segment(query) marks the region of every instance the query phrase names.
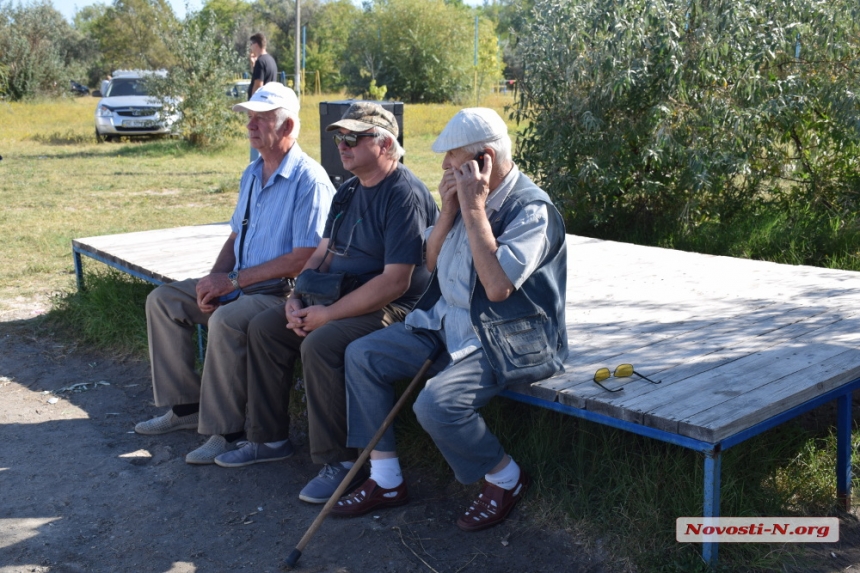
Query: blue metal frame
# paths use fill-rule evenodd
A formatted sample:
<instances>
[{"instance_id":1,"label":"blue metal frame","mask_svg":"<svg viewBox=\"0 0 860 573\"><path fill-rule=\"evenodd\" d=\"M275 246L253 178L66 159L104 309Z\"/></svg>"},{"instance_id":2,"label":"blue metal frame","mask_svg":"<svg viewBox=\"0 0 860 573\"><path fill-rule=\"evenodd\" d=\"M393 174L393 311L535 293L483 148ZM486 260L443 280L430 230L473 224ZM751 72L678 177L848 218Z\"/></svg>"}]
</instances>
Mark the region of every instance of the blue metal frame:
<instances>
[{"instance_id":1,"label":"blue metal frame","mask_svg":"<svg viewBox=\"0 0 860 573\"><path fill-rule=\"evenodd\" d=\"M852 392L860 387L860 377L801 404L721 440L711 443L687 437L674 433L621 420L605 415L543 399L504 390L500 396L524 403L544 408L694 450L705 454L704 472L703 517L720 517L721 454L725 450L832 400L837 400L837 493L840 504L847 512L851 502L851 468ZM718 543L703 543L702 556L705 562L713 566L717 563Z\"/></svg>"}]
</instances>

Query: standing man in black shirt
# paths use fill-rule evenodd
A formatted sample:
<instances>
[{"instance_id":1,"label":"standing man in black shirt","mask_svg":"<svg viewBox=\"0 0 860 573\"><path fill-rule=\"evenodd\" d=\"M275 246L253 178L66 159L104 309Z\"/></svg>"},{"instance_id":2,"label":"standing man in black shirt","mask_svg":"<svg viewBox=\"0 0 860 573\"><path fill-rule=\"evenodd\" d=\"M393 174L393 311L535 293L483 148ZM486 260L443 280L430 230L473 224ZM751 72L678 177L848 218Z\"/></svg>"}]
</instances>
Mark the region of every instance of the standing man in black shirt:
<instances>
[{"instance_id":1,"label":"standing man in black shirt","mask_svg":"<svg viewBox=\"0 0 860 573\"><path fill-rule=\"evenodd\" d=\"M265 36L262 32L258 32L250 37L250 58L254 62L251 79L248 89L248 100L260 88L267 83L277 80L277 67L276 62L272 56L266 52L267 40ZM253 147L250 148L250 161L256 160L259 156L259 152Z\"/></svg>"},{"instance_id":2,"label":"standing man in black shirt","mask_svg":"<svg viewBox=\"0 0 860 573\"><path fill-rule=\"evenodd\" d=\"M273 57L267 53L266 49L267 43L266 36L262 33L256 33L250 37L250 52L256 58L248 91L248 100L261 87L267 83L277 80L277 66Z\"/></svg>"}]
</instances>

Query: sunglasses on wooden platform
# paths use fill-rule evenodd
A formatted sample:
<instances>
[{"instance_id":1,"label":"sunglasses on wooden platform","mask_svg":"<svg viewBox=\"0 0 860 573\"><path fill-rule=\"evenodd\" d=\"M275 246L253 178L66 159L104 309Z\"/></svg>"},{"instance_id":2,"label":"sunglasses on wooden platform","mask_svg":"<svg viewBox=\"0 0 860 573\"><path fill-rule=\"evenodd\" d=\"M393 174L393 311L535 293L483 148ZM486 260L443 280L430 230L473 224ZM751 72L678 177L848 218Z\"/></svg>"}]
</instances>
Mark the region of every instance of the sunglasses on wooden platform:
<instances>
[{"instance_id":1,"label":"sunglasses on wooden platform","mask_svg":"<svg viewBox=\"0 0 860 573\"><path fill-rule=\"evenodd\" d=\"M638 376L652 384L659 384L663 381L654 381L647 377L635 371L633 365L625 363L618 366L613 372L606 368L601 368L596 371L592 380L600 386L600 387L608 392L618 392L623 390L623 386L614 390L605 387L602 382L613 376L621 378L625 377L629 377L633 375Z\"/></svg>"}]
</instances>

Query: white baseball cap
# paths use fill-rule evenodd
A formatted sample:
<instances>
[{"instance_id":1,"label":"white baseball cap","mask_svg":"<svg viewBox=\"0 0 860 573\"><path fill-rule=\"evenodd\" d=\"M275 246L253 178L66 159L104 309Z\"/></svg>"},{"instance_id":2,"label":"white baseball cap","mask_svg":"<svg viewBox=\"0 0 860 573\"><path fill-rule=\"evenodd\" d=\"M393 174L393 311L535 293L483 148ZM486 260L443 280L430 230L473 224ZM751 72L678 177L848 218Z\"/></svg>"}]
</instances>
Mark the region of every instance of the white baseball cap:
<instances>
[{"instance_id":1,"label":"white baseball cap","mask_svg":"<svg viewBox=\"0 0 860 573\"><path fill-rule=\"evenodd\" d=\"M234 105L231 110L238 112L265 112L280 108L285 109L295 114L299 113L300 107L298 99L294 91L278 82L269 82L260 88L254 93L249 101Z\"/></svg>"},{"instance_id":2,"label":"white baseball cap","mask_svg":"<svg viewBox=\"0 0 860 573\"><path fill-rule=\"evenodd\" d=\"M478 143L488 143L502 138L508 133L507 126L504 121L494 110L487 108L465 108L457 113L448 123L432 145L432 150L437 153L441 153Z\"/></svg>"}]
</instances>

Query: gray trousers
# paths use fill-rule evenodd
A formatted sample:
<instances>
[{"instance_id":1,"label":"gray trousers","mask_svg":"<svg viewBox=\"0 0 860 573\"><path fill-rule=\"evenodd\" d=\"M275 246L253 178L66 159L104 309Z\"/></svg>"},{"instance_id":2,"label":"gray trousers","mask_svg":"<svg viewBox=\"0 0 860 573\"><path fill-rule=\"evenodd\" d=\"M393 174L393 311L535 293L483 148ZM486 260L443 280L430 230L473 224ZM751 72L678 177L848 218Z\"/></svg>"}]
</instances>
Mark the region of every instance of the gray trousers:
<instances>
[{"instance_id":1,"label":"gray trousers","mask_svg":"<svg viewBox=\"0 0 860 573\"><path fill-rule=\"evenodd\" d=\"M246 346L248 325L255 316L277 305L283 307L284 297L269 295L244 295L210 313L203 313L197 306L195 289L197 278L161 285L149 294L146 304L147 327L154 396L157 407L200 403L199 433L208 435L225 434L242 431L245 424L247 356ZM202 376L195 371L196 345L191 337L197 324L208 326L208 341Z\"/></svg>"},{"instance_id":2,"label":"gray trousers","mask_svg":"<svg viewBox=\"0 0 860 573\"><path fill-rule=\"evenodd\" d=\"M478 410L506 387L497 380L483 351L479 349L452 365L449 353L443 352L428 371L429 379L412 407L419 422L432 438L461 483L468 484L479 480L503 459L505 452L498 440L489 430ZM409 331L403 323L395 325L355 341L347 349L346 362L348 421L348 446L361 449L368 444L394 405L394 384L400 380L413 378L430 353L432 342ZM390 427L376 447L380 451L396 451L394 429ZM432 336L440 338L439 333L431 332Z\"/></svg>"},{"instance_id":3,"label":"gray trousers","mask_svg":"<svg viewBox=\"0 0 860 573\"><path fill-rule=\"evenodd\" d=\"M344 367L344 356L347 346L354 340L404 319L405 312L390 305L374 313L330 322L303 338L286 328L285 306L281 304L254 317L248 328L248 396L246 434L249 440L255 442L268 442L286 439L289 434L289 405L294 365L297 358L301 358L308 411L310 455L315 463L331 463L356 459L356 451L346 447L346 409Z\"/></svg>"}]
</instances>

